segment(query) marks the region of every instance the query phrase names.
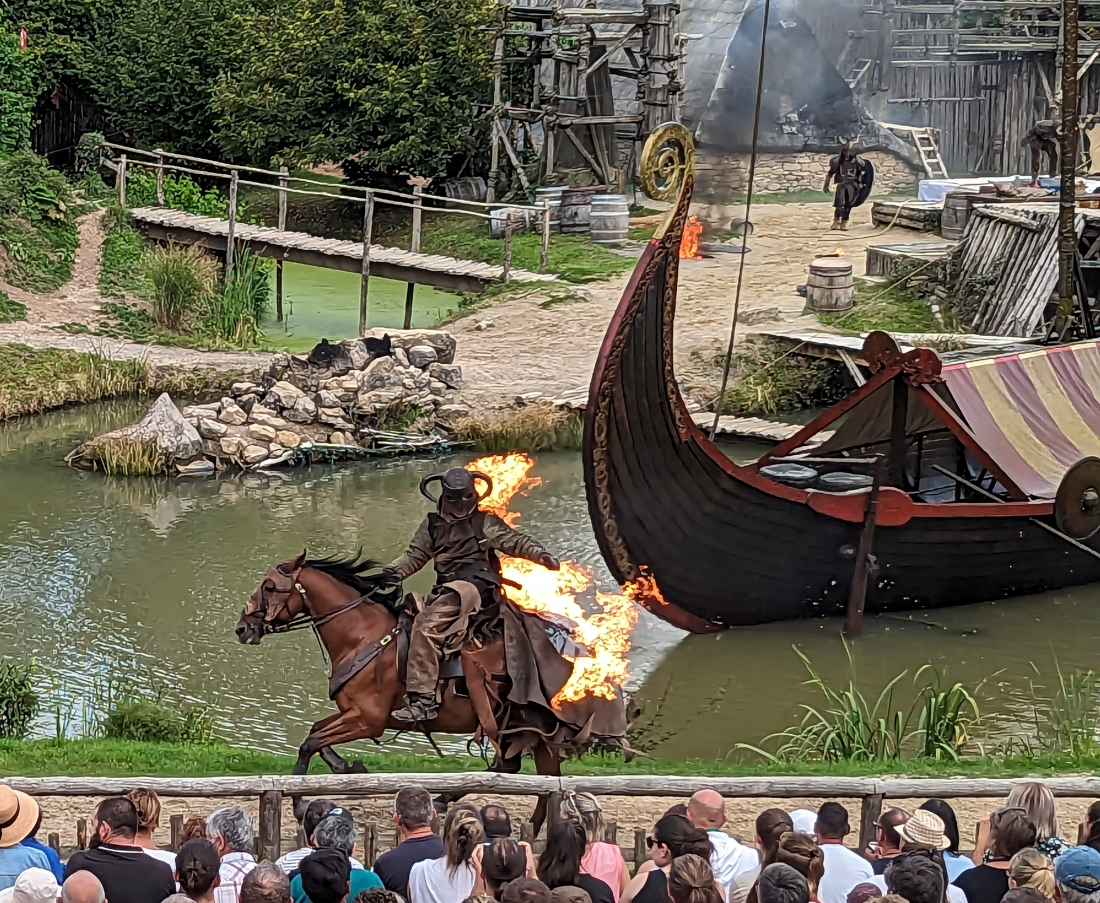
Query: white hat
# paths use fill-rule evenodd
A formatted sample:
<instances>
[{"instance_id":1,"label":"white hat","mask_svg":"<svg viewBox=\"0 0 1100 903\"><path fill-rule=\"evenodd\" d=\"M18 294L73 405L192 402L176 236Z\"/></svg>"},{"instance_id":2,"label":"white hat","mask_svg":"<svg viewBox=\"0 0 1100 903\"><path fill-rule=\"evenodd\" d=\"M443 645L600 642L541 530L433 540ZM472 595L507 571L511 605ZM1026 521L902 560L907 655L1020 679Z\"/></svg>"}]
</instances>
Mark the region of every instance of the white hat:
<instances>
[{"instance_id":1,"label":"white hat","mask_svg":"<svg viewBox=\"0 0 1100 903\"><path fill-rule=\"evenodd\" d=\"M796 809L789 813L791 817L793 827L796 832L808 834L813 834L815 825L817 820L817 813L811 810L805 809Z\"/></svg>"},{"instance_id":2,"label":"white hat","mask_svg":"<svg viewBox=\"0 0 1100 903\"><path fill-rule=\"evenodd\" d=\"M23 871L18 877L13 887L0 891L0 903L56 903L60 890L59 886L53 874L49 870L33 867Z\"/></svg>"}]
</instances>

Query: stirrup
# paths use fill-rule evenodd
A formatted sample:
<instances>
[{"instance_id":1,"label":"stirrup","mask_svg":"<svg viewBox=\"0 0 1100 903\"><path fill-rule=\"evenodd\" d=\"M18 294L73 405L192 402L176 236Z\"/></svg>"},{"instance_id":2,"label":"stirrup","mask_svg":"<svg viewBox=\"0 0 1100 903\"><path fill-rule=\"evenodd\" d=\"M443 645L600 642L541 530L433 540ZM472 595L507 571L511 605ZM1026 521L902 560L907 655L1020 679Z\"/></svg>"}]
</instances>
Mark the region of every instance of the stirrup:
<instances>
[{"instance_id":1,"label":"stirrup","mask_svg":"<svg viewBox=\"0 0 1100 903\"><path fill-rule=\"evenodd\" d=\"M405 706L393 712L391 716L395 721L413 724L432 720L437 716L438 706L433 700L415 696L405 695Z\"/></svg>"}]
</instances>

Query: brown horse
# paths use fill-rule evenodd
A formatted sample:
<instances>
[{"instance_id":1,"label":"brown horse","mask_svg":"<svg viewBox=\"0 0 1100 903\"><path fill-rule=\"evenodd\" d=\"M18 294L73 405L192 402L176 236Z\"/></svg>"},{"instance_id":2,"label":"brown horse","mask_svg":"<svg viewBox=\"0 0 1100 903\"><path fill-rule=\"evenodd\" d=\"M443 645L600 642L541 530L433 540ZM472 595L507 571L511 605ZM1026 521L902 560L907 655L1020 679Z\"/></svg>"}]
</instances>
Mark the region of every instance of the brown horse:
<instances>
[{"instance_id":1,"label":"brown horse","mask_svg":"<svg viewBox=\"0 0 1100 903\"><path fill-rule=\"evenodd\" d=\"M314 628L329 655L334 675L353 660L374 653L368 664L343 684L333 697L340 712L315 723L300 748L294 774L306 774L312 756L318 753L334 772L366 771L361 762L350 764L332 749L337 744L380 737L387 729L407 729L391 719L391 713L402 705L405 689L398 670L397 618L393 611L400 598L400 589L381 574L365 574L377 568L377 563L353 559L307 559L304 553L269 569L243 611L235 631L241 643L258 645L266 634L285 632L299 626ZM461 734L489 733L479 720L471 700L447 691L436 718L431 723L432 731ZM559 755L543 743L534 750L536 769L540 774L560 775ZM519 771L519 759L505 760L498 758L493 770Z\"/></svg>"}]
</instances>

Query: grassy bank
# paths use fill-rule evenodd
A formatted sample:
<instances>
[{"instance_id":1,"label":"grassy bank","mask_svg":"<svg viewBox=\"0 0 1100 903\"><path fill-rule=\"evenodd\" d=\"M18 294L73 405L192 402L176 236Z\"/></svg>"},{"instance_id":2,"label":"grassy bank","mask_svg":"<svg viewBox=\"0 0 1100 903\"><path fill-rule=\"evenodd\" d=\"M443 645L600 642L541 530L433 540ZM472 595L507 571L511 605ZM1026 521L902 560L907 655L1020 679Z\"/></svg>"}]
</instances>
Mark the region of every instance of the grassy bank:
<instances>
[{"instance_id":1,"label":"grassy bank","mask_svg":"<svg viewBox=\"0 0 1100 903\"><path fill-rule=\"evenodd\" d=\"M220 744L168 744L105 739L20 741L0 739L0 774L35 776L124 776L129 775L183 777L227 775L289 774L295 757L253 751ZM628 764L612 756L589 756L564 763L564 773L573 775L624 774L659 774L740 777L788 775L851 776L1008 777L1095 773L1100 767L1100 755L1076 757L1052 755L1039 757L967 758L955 763L931 759L872 762L816 763L764 763L717 760L709 762L638 758ZM484 770L482 760L460 754L441 758L431 754L367 753L361 757L371 772L451 772ZM326 774L327 768L317 759L310 770ZM526 762L524 771L532 772L531 762Z\"/></svg>"},{"instance_id":2,"label":"grassy bank","mask_svg":"<svg viewBox=\"0 0 1100 903\"><path fill-rule=\"evenodd\" d=\"M34 349L23 344L0 345L0 420L41 412L71 404L84 404L112 398L166 391L174 394L203 395L224 388L241 376L240 372L154 368L140 360L115 360L96 354L57 349Z\"/></svg>"},{"instance_id":3,"label":"grassy bank","mask_svg":"<svg viewBox=\"0 0 1100 903\"><path fill-rule=\"evenodd\" d=\"M531 452L578 450L582 445L583 416L581 412L555 408L547 404L538 404L496 412L475 413L455 419L446 425L454 437L460 441L473 443L479 452L494 454L513 450L518 448Z\"/></svg>"}]
</instances>

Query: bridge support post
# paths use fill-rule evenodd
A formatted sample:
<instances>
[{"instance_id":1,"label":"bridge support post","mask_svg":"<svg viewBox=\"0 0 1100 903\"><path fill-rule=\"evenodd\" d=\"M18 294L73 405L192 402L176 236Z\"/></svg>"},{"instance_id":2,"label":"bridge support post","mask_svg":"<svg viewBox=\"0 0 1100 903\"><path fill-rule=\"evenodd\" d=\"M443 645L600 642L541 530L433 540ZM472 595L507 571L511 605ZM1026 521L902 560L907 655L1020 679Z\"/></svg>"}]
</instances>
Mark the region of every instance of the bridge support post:
<instances>
[{"instance_id":1,"label":"bridge support post","mask_svg":"<svg viewBox=\"0 0 1100 903\"><path fill-rule=\"evenodd\" d=\"M513 225L511 216L506 215L504 223L503 246L503 260L502 275L501 279L503 283L508 283L510 279L512 248L512 241Z\"/></svg>"},{"instance_id":2,"label":"bridge support post","mask_svg":"<svg viewBox=\"0 0 1100 903\"><path fill-rule=\"evenodd\" d=\"M160 148L156 148L156 197L158 206L164 206L165 202L164 181L164 155Z\"/></svg>"},{"instance_id":3,"label":"bridge support post","mask_svg":"<svg viewBox=\"0 0 1100 903\"><path fill-rule=\"evenodd\" d=\"M119 201L120 206L126 208L126 197L127 161L127 157L124 153L120 155L119 160L116 177Z\"/></svg>"},{"instance_id":4,"label":"bridge support post","mask_svg":"<svg viewBox=\"0 0 1100 903\"><path fill-rule=\"evenodd\" d=\"M545 273L548 269L548 258L551 230L551 210L549 201L544 199L541 225L542 239L540 254L540 267L539 272Z\"/></svg>"},{"instance_id":5,"label":"bridge support post","mask_svg":"<svg viewBox=\"0 0 1100 903\"><path fill-rule=\"evenodd\" d=\"M412 218L411 252L416 253L420 252L422 221L422 198L423 188L419 185L414 185L412 190L414 196ZM409 282L407 286L403 328L407 330L411 328L414 304L415 283Z\"/></svg>"},{"instance_id":6,"label":"bridge support post","mask_svg":"<svg viewBox=\"0 0 1100 903\"><path fill-rule=\"evenodd\" d=\"M360 302L359 319L359 335L363 335L367 327L368 297L368 287L370 271L370 251L375 200L373 191L367 189L365 194L362 261L361 274Z\"/></svg>"},{"instance_id":7,"label":"bridge support post","mask_svg":"<svg viewBox=\"0 0 1100 903\"><path fill-rule=\"evenodd\" d=\"M278 209L278 230L285 231L287 211L287 188L289 169L285 166L280 166ZM276 313L278 322L283 322L283 260L276 258L275 268L276 278Z\"/></svg>"},{"instance_id":8,"label":"bridge support post","mask_svg":"<svg viewBox=\"0 0 1100 903\"><path fill-rule=\"evenodd\" d=\"M239 174L237 169L231 170L229 191L227 241L225 263L225 279L227 284L232 277L234 266L235 249L234 244L237 213L237 202Z\"/></svg>"}]
</instances>

